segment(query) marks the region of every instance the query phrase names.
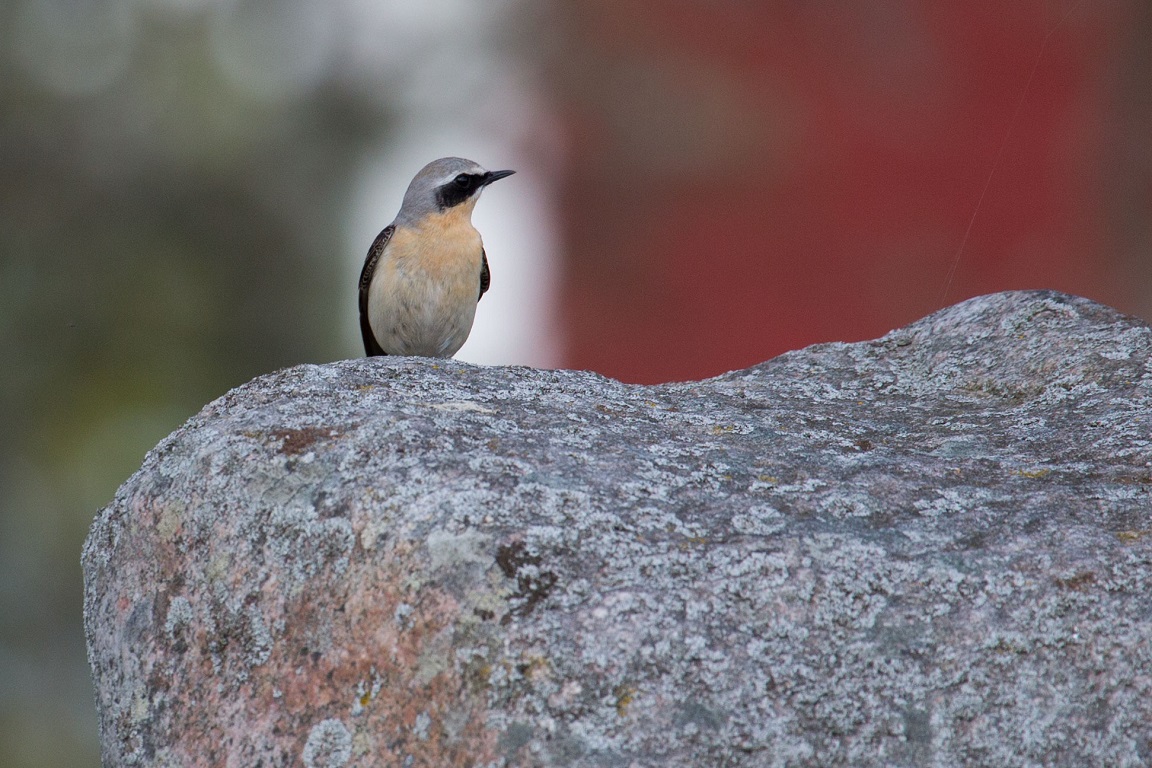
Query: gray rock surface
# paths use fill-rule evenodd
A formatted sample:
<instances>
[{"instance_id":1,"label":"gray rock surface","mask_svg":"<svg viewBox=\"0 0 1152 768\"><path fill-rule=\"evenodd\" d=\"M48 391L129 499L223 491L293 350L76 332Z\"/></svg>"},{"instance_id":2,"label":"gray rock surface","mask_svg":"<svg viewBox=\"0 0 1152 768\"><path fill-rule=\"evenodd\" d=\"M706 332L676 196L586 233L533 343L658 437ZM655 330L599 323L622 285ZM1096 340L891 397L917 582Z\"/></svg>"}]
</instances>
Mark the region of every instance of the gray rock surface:
<instances>
[{"instance_id":1,"label":"gray rock surface","mask_svg":"<svg viewBox=\"0 0 1152 768\"><path fill-rule=\"evenodd\" d=\"M84 551L85 615L106 766L1135 766L1152 764L1152 336L1148 325L1086 300L1046 291L985 296L951 307L874 342L818 345L707 381L650 387L627 385L584 372L478 367L450 361L380 358L292 368L256 379L212 403L155 449L95 522Z\"/></svg>"}]
</instances>

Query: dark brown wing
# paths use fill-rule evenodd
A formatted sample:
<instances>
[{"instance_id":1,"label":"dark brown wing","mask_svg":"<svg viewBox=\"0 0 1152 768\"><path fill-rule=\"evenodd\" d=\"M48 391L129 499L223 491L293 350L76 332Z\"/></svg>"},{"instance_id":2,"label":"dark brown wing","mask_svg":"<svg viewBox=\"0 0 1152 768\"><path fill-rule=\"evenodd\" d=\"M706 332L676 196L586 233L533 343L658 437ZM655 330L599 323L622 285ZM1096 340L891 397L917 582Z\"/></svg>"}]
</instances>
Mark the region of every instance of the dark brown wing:
<instances>
[{"instance_id":1,"label":"dark brown wing","mask_svg":"<svg viewBox=\"0 0 1152 768\"><path fill-rule=\"evenodd\" d=\"M395 229L394 225L389 225L382 230L373 242L368 252L359 280L359 308L360 324L365 351L367 356L379 356L387 354L380 346L373 334L369 321L368 310L369 288L376 268L380 258Z\"/></svg>"},{"instance_id":2,"label":"dark brown wing","mask_svg":"<svg viewBox=\"0 0 1152 768\"><path fill-rule=\"evenodd\" d=\"M480 285L478 299L479 300L489 288L490 284L490 271L485 251L482 248L482 265L480 275Z\"/></svg>"}]
</instances>

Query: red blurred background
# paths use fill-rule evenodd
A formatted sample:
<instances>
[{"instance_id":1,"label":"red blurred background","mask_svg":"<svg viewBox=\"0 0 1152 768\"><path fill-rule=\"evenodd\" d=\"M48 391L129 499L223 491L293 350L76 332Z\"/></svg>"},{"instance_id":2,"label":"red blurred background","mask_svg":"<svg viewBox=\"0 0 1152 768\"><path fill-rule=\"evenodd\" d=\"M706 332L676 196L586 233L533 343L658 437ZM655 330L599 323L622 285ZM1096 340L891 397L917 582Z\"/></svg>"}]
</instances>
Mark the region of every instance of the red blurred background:
<instances>
[{"instance_id":1,"label":"red blurred background","mask_svg":"<svg viewBox=\"0 0 1152 768\"><path fill-rule=\"evenodd\" d=\"M845 3L583 0L565 5L561 37L549 67L569 152L560 203L564 259L562 323L569 367L590 369L634 383L694 379L749 365L812 342L870 339L966 297L1008 289L1049 288L1079 294L1146 317L1150 304L1152 85L1152 5L1134 0L970 2L915 0Z\"/></svg>"}]
</instances>

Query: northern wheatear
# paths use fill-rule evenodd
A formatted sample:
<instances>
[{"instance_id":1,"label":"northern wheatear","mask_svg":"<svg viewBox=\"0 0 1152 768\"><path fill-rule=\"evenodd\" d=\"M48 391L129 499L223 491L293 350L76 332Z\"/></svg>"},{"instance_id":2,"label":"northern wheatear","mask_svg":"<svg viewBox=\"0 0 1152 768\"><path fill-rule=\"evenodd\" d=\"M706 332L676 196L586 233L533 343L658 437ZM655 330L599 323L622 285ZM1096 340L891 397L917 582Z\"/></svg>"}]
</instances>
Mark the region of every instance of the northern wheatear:
<instances>
[{"instance_id":1,"label":"northern wheatear","mask_svg":"<svg viewBox=\"0 0 1152 768\"><path fill-rule=\"evenodd\" d=\"M359 279L359 308L361 329L366 355L412 355L447 358L453 356L466 341L473 323L477 303L490 285L490 272L480 234L471 224L471 213L485 186L515 172L510 170L488 171L468 159L449 157L433 161L420 170L409 185L395 220L378 234L369 251Z\"/></svg>"}]
</instances>

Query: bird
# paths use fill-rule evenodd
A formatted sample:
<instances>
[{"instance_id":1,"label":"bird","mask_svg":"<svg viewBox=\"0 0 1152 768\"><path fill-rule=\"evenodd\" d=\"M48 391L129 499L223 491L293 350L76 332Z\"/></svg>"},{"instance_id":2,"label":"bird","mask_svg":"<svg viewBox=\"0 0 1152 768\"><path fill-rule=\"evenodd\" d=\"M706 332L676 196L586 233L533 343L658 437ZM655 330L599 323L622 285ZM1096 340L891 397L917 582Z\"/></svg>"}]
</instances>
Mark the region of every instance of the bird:
<instances>
[{"instance_id":1,"label":"bird","mask_svg":"<svg viewBox=\"0 0 1152 768\"><path fill-rule=\"evenodd\" d=\"M490 184L515 173L511 170L489 171L469 159L446 157L428 163L411 180L396 218L377 235L368 252L359 279L359 311L361 332L366 356L401 355L449 358L456 354L469 336L478 302L490 286L490 271L481 236L471 223L471 214L483 190Z\"/></svg>"}]
</instances>

